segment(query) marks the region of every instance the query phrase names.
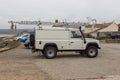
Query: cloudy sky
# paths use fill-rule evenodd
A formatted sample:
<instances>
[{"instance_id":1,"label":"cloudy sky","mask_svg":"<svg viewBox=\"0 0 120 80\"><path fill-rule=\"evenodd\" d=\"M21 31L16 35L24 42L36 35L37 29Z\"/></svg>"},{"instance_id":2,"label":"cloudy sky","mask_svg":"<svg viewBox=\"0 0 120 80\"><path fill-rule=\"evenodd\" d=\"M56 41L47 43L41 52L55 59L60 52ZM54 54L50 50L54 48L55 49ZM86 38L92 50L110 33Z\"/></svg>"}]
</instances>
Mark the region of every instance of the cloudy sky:
<instances>
[{"instance_id":1,"label":"cloudy sky","mask_svg":"<svg viewBox=\"0 0 120 80\"><path fill-rule=\"evenodd\" d=\"M38 20L40 19L42 21L53 21L56 19L62 20L61 21L66 19L68 21L74 21L87 22L86 16L87 17L91 17L97 19L97 22L109 22L114 20L118 23L120 23L120 0L0 0L0 29L5 28L9 28L10 26L10 24L6 23L10 20L20 21L23 20Z\"/></svg>"}]
</instances>

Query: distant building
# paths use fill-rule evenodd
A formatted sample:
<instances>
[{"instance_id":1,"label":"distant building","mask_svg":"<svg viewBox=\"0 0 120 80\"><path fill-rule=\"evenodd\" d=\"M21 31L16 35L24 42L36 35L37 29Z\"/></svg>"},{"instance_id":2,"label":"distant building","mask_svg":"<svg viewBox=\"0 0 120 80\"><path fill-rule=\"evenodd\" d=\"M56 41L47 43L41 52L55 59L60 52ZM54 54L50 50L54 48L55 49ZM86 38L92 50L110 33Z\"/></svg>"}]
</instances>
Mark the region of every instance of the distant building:
<instances>
[{"instance_id":1,"label":"distant building","mask_svg":"<svg viewBox=\"0 0 120 80\"><path fill-rule=\"evenodd\" d=\"M118 30L120 33L120 24L118 24Z\"/></svg>"},{"instance_id":2,"label":"distant building","mask_svg":"<svg viewBox=\"0 0 120 80\"><path fill-rule=\"evenodd\" d=\"M95 28L91 28L93 27L92 25L88 25L86 29L85 28L85 33L89 33L95 37L97 38L100 37L107 37L114 33L116 33L120 30L119 29L118 25L114 22L110 23L98 24L97 23L94 27Z\"/></svg>"},{"instance_id":3,"label":"distant building","mask_svg":"<svg viewBox=\"0 0 120 80\"><path fill-rule=\"evenodd\" d=\"M117 24L114 22L110 24L111 25L106 26L98 31L99 32L118 32L119 29L118 24Z\"/></svg>"}]
</instances>

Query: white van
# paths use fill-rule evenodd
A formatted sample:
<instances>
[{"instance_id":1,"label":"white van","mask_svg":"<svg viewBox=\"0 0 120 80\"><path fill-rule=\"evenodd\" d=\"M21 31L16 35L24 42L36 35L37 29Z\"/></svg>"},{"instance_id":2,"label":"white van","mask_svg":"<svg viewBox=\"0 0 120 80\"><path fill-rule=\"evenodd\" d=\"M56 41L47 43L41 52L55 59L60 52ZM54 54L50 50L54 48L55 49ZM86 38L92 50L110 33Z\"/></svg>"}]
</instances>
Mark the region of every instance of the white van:
<instances>
[{"instance_id":1,"label":"white van","mask_svg":"<svg viewBox=\"0 0 120 80\"><path fill-rule=\"evenodd\" d=\"M89 38L85 38L81 30L81 26L80 29L69 28L65 27L40 27L36 29L35 28L35 32L34 41L33 39L32 41L33 37L30 42L35 44L34 45L32 49L34 53L36 51L41 51L44 55L46 58L51 59L56 57L57 56L57 52L60 51L76 51L80 52L81 55L85 55L90 58L93 58L97 56L98 54L98 49L100 49L99 42L98 40Z\"/></svg>"}]
</instances>

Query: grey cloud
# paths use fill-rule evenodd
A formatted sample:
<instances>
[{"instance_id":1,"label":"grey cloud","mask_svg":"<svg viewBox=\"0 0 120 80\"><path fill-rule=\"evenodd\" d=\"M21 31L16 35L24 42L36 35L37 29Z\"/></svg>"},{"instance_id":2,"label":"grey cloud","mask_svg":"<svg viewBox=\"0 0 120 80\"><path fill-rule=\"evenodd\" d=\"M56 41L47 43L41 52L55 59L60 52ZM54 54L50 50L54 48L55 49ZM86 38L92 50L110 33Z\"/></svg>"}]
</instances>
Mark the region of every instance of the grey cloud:
<instances>
[{"instance_id":1,"label":"grey cloud","mask_svg":"<svg viewBox=\"0 0 120 80\"><path fill-rule=\"evenodd\" d=\"M0 28L3 28L5 25L4 29L5 28L9 28L9 24L6 22L9 20L26 20L24 19L33 20L38 20L40 17L42 21L43 20L51 21L57 18L61 20L67 19L69 21L86 21L86 17L89 16L90 16L97 19L99 23L100 22L116 20L114 21L119 22L120 10L120 1L118 0L0 0L0 19L1 23L0 24Z\"/></svg>"}]
</instances>

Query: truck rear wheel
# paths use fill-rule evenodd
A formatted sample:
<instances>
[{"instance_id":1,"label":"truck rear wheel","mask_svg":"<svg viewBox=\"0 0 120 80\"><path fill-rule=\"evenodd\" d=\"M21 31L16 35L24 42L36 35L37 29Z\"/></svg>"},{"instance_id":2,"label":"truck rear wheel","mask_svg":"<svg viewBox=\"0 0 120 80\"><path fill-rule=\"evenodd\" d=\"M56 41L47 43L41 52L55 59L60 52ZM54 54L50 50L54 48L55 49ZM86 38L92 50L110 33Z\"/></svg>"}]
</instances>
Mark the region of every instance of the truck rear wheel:
<instances>
[{"instance_id":1,"label":"truck rear wheel","mask_svg":"<svg viewBox=\"0 0 120 80\"><path fill-rule=\"evenodd\" d=\"M86 51L87 57L91 58L95 58L98 54L98 49L94 46L89 46Z\"/></svg>"},{"instance_id":2,"label":"truck rear wheel","mask_svg":"<svg viewBox=\"0 0 120 80\"><path fill-rule=\"evenodd\" d=\"M49 46L45 48L44 51L44 56L48 59L52 59L56 57L57 55L57 49L53 46Z\"/></svg>"}]
</instances>

